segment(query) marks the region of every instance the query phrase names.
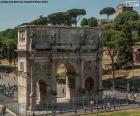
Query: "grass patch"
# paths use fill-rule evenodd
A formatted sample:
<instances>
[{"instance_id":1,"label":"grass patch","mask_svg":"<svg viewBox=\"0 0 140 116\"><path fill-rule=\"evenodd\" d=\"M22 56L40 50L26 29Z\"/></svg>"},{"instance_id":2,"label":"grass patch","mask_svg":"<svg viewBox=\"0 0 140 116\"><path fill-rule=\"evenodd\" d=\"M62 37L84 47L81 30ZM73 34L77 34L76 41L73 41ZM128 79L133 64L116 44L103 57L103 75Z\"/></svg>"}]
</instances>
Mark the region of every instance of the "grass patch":
<instances>
[{"instance_id":1,"label":"grass patch","mask_svg":"<svg viewBox=\"0 0 140 116\"><path fill-rule=\"evenodd\" d=\"M135 109L133 110L131 109L129 110L117 111L113 112L99 113L99 116L140 116L140 109ZM85 116L96 116L96 114L88 114L86 115L82 115Z\"/></svg>"}]
</instances>

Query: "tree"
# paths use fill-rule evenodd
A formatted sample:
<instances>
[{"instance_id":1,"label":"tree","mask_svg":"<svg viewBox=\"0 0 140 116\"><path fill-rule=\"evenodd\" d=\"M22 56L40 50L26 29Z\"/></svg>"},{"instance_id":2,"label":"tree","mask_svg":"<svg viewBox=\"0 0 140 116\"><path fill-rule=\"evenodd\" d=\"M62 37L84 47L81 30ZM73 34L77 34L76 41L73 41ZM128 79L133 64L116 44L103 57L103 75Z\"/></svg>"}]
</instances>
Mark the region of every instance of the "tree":
<instances>
[{"instance_id":1,"label":"tree","mask_svg":"<svg viewBox=\"0 0 140 116\"><path fill-rule=\"evenodd\" d=\"M88 19L87 18L83 18L81 22L81 26L87 26L88 24Z\"/></svg>"},{"instance_id":2,"label":"tree","mask_svg":"<svg viewBox=\"0 0 140 116\"><path fill-rule=\"evenodd\" d=\"M70 9L72 10L67 10L67 12L71 19L71 23L76 25L74 26L77 26L77 23L83 15L86 15L86 13L85 9Z\"/></svg>"},{"instance_id":3,"label":"tree","mask_svg":"<svg viewBox=\"0 0 140 116\"><path fill-rule=\"evenodd\" d=\"M114 80L115 76L115 61L114 60L116 59L114 59L118 52L118 49L120 46L124 41L124 33L120 31L110 30L105 31L102 35L103 39L103 45L106 47L110 57L112 66L112 87L114 91L115 85L115 78Z\"/></svg>"},{"instance_id":4,"label":"tree","mask_svg":"<svg viewBox=\"0 0 140 116\"><path fill-rule=\"evenodd\" d=\"M135 42L136 42L140 41L140 18L139 20L131 21L129 21L129 25L131 25L132 31L132 37L134 41Z\"/></svg>"},{"instance_id":5,"label":"tree","mask_svg":"<svg viewBox=\"0 0 140 116\"><path fill-rule=\"evenodd\" d=\"M87 19L88 18L83 18L83 20L81 22L81 26L86 26L93 27L97 27L97 23L98 23L96 18L94 17L89 18Z\"/></svg>"},{"instance_id":6,"label":"tree","mask_svg":"<svg viewBox=\"0 0 140 116\"><path fill-rule=\"evenodd\" d=\"M17 37L17 29L6 29L5 31L1 31L0 34L1 38L6 37L10 39L18 38Z\"/></svg>"},{"instance_id":7,"label":"tree","mask_svg":"<svg viewBox=\"0 0 140 116\"><path fill-rule=\"evenodd\" d=\"M0 39L0 58L2 58L2 52L3 46L1 38Z\"/></svg>"},{"instance_id":8,"label":"tree","mask_svg":"<svg viewBox=\"0 0 140 116\"><path fill-rule=\"evenodd\" d=\"M73 24L77 25L77 22L80 20L81 16L85 15L86 13L87 12L83 9L72 9L70 10L66 11L68 12L59 12L48 15L48 17L47 17L50 24L55 25L64 25L71 26Z\"/></svg>"},{"instance_id":9,"label":"tree","mask_svg":"<svg viewBox=\"0 0 140 116\"><path fill-rule=\"evenodd\" d=\"M130 22L131 21L137 21L139 18L139 16L137 12L133 12L127 11L129 12L120 13L115 19L113 23L114 25L114 29L119 30L121 30L123 25L126 23Z\"/></svg>"},{"instance_id":10,"label":"tree","mask_svg":"<svg viewBox=\"0 0 140 116\"><path fill-rule=\"evenodd\" d=\"M48 24L48 20L47 17L43 17L42 14L39 18L31 22L30 24L39 25L47 25Z\"/></svg>"},{"instance_id":11,"label":"tree","mask_svg":"<svg viewBox=\"0 0 140 116\"><path fill-rule=\"evenodd\" d=\"M97 19L94 17L92 17L88 19L88 25L91 27L97 27Z\"/></svg>"},{"instance_id":12,"label":"tree","mask_svg":"<svg viewBox=\"0 0 140 116\"><path fill-rule=\"evenodd\" d=\"M139 32L137 31L132 31L132 38L134 42L135 44L135 42L139 42L140 40Z\"/></svg>"},{"instance_id":13,"label":"tree","mask_svg":"<svg viewBox=\"0 0 140 116\"><path fill-rule=\"evenodd\" d=\"M8 58L10 62L10 59L9 59L11 55L11 52L10 52L9 53L9 48L7 47L12 47L12 45L8 45L9 43L9 41L11 41L15 42L15 47L17 43L17 29L6 29L5 31L1 31L0 33L1 43L0 52L1 50L1 58ZM13 51L12 50L11 48L10 51Z\"/></svg>"},{"instance_id":14,"label":"tree","mask_svg":"<svg viewBox=\"0 0 140 116\"><path fill-rule=\"evenodd\" d=\"M15 65L15 61L16 57L17 56L15 51L13 51L17 49L17 42L13 39L8 39L3 43L5 43L7 50L7 57L10 64L13 62L11 61L14 61L14 65Z\"/></svg>"},{"instance_id":15,"label":"tree","mask_svg":"<svg viewBox=\"0 0 140 116\"><path fill-rule=\"evenodd\" d=\"M53 25L66 25L71 26L71 19L68 17L71 17L67 14L69 13L63 12L58 12L56 13L55 13L48 15L47 19L48 17L48 22Z\"/></svg>"},{"instance_id":16,"label":"tree","mask_svg":"<svg viewBox=\"0 0 140 116\"><path fill-rule=\"evenodd\" d=\"M104 9L100 10L100 13L101 15L106 14L107 15L107 19L109 19L109 16L115 13L115 9L111 7L105 7L107 8L102 8Z\"/></svg>"},{"instance_id":17,"label":"tree","mask_svg":"<svg viewBox=\"0 0 140 116\"><path fill-rule=\"evenodd\" d=\"M132 31L133 29L130 24L126 23L122 26L122 30L125 34L125 40L122 47L121 45L119 48L118 61L117 61L120 67L124 69L125 69L129 66L133 64L133 51L132 47L134 42L132 36Z\"/></svg>"},{"instance_id":18,"label":"tree","mask_svg":"<svg viewBox=\"0 0 140 116\"><path fill-rule=\"evenodd\" d=\"M134 42L134 38L133 40L134 36L133 31L138 31L138 36L139 34L139 26L136 26L140 24L140 22L137 20L139 20L139 16L137 12L133 12L127 11L129 12L126 12L119 14L116 18L113 23L115 25L113 26L115 30L119 30L124 32L125 36L125 41L119 48L118 56L117 61L117 62L121 68L125 69L129 66L132 65L133 61L133 49L132 49Z\"/></svg>"}]
</instances>

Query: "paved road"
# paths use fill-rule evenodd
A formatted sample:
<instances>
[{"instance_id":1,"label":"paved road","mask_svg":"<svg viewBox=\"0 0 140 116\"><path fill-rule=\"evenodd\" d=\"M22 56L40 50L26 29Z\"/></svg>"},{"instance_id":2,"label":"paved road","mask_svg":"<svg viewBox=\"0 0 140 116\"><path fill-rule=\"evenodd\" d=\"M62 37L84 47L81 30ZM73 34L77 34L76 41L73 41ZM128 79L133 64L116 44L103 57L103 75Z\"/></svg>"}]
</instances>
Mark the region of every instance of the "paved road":
<instances>
[{"instance_id":1,"label":"paved road","mask_svg":"<svg viewBox=\"0 0 140 116\"><path fill-rule=\"evenodd\" d=\"M8 112L6 112L4 116L14 116ZM2 116L2 113L0 113L0 116Z\"/></svg>"},{"instance_id":2,"label":"paved road","mask_svg":"<svg viewBox=\"0 0 140 116\"><path fill-rule=\"evenodd\" d=\"M1 94L0 95L0 103L1 105L9 103L14 103L16 102L12 99Z\"/></svg>"},{"instance_id":3,"label":"paved road","mask_svg":"<svg viewBox=\"0 0 140 116\"><path fill-rule=\"evenodd\" d=\"M0 95L0 105L6 105L6 109L7 108L12 111L15 112L17 112L17 108L16 107L15 109L16 105L14 105L18 103L16 102L12 99L1 94ZM13 115L7 112L5 115L6 116L11 116ZM0 114L0 116L1 116L1 115Z\"/></svg>"}]
</instances>

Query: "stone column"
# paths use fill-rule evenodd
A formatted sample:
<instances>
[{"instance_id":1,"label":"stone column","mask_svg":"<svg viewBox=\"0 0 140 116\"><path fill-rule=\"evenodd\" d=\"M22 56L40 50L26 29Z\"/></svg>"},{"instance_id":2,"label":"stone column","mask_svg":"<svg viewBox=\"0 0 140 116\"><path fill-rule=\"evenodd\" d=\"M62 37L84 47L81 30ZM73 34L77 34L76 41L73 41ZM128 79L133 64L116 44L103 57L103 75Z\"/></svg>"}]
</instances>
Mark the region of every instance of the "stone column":
<instances>
[{"instance_id":1,"label":"stone column","mask_svg":"<svg viewBox=\"0 0 140 116\"><path fill-rule=\"evenodd\" d=\"M97 91L99 87L99 79L100 81L99 77L100 79L99 74L99 70L100 66L99 68L99 62L98 57L95 61L94 72L94 95L93 93L94 97L98 97L97 96L98 91Z\"/></svg>"},{"instance_id":2,"label":"stone column","mask_svg":"<svg viewBox=\"0 0 140 116\"><path fill-rule=\"evenodd\" d=\"M97 68L98 72L98 89L101 91L97 94L99 94L99 98L101 99L103 95L103 91L102 88L103 90L102 81L102 57L101 50L99 50L98 57L98 70Z\"/></svg>"},{"instance_id":3,"label":"stone column","mask_svg":"<svg viewBox=\"0 0 140 116\"><path fill-rule=\"evenodd\" d=\"M52 78L51 83L51 88L54 90L56 90L56 70L55 63L56 62L52 61L51 68L51 80ZM48 66L48 68L49 68L49 67Z\"/></svg>"},{"instance_id":4,"label":"stone column","mask_svg":"<svg viewBox=\"0 0 140 116\"><path fill-rule=\"evenodd\" d=\"M85 88L85 82L84 75L85 77L84 72L84 61L81 61L81 88Z\"/></svg>"},{"instance_id":5,"label":"stone column","mask_svg":"<svg viewBox=\"0 0 140 116\"><path fill-rule=\"evenodd\" d=\"M100 66L98 66L99 70L98 68L99 72L99 81L98 79L99 83L98 81L99 85L99 88L103 88L102 83L102 58L101 57L103 56L99 55L99 61L98 65Z\"/></svg>"},{"instance_id":6,"label":"stone column","mask_svg":"<svg viewBox=\"0 0 140 116\"><path fill-rule=\"evenodd\" d=\"M79 94L80 83L81 79L80 81L80 76L78 75L74 77L75 79L75 96L76 98Z\"/></svg>"},{"instance_id":7,"label":"stone column","mask_svg":"<svg viewBox=\"0 0 140 116\"><path fill-rule=\"evenodd\" d=\"M36 87L35 76L34 71L35 71L33 67L35 67L34 63L32 63L31 66L31 87L30 100L30 105L29 110L34 111L36 108Z\"/></svg>"},{"instance_id":8,"label":"stone column","mask_svg":"<svg viewBox=\"0 0 140 116\"><path fill-rule=\"evenodd\" d=\"M51 66L51 85L50 83L51 87L51 90L58 92L57 91L56 82L57 84L56 75L56 68L58 67L56 67L54 59L53 60ZM52 97L54 95L51 95L51 96L52 102L56 102L56 97ZM49 67L48 66L48 68L49 68Z\"/></svg>"},{"instance_id":9,"label":"stone column","mask_svg":"<svg viewBox=\"0 0 140 116\"><path fill-rule=\"evenodd\" d=\"M82 70L81 66L82 67L81 59L78 59L75 64L76 66L76 74L74 78L75 78L75 97L78 97L79 95L79 88L81 88L81 81L83 80L81 76L82 76L81 72L82 73L84 72L80 70Z\"/></svg>"},{"instance_id":10,"label":"stone column","mask_svg":"<svg viewBox=\"0 0 140 116\"><path fill-rule=\"evenodd\" d=\"M66 99L70 99L70 94L69 81L68 76L66 74Z\"/></svg>"}]
</instances>

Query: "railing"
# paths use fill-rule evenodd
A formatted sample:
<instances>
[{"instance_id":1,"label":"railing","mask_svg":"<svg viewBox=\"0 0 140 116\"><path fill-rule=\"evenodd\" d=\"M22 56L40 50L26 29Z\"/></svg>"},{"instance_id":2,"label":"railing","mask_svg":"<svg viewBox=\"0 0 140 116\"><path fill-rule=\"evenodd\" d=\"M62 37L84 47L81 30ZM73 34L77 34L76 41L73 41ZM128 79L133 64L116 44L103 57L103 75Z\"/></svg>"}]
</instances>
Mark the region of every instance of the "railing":
<instances>
[{"instance_id":1,"label":"railing","mask_svg":"<svg viewBox=\"0 0 140 116\"><path fill-rule=\"evenodd\" d=\"M59 114L61 113L65 113L76 112L74 113L81 111L81 110L85 112L88 110L92 111L92 110L96 111L97 110L107 111L113 109L120 109L120 106L123 105L128 105L128 101L129 102L127 98L121 99L117 98L113 96L107 96L103 98L102 99L97 96L98 97L89 97L84 96L80 97L74 98L70 100L69 99L65 99L65 101L59 100L56 102L49 102L49 101L45 103L39 104L37 104L35 111L35 112L39 112L43 111L44 114L52 114L54 112ZM15 113L18 116L25 116L34 115L32 114L34 112L26 111L26 106L25 104L13 103L7 103L9 104L4 104L6 107L8 109Z\"/></svg>"}]
</instances>

